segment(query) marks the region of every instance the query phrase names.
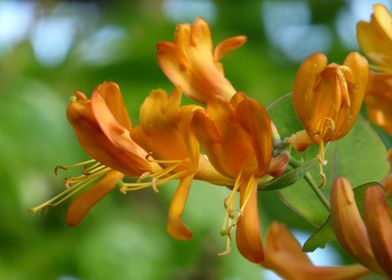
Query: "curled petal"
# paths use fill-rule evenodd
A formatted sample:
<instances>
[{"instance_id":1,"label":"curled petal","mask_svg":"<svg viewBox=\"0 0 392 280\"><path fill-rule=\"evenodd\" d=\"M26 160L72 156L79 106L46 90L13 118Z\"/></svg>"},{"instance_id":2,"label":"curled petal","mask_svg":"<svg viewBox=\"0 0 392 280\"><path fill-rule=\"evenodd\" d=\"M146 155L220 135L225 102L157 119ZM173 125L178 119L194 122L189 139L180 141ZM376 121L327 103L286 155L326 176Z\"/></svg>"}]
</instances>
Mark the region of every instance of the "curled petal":
<instances>
[{"instance_id":1,"label":"curled petal","mask_svg":"<svg viewBox=\"0 0 392 280\"><path fill-rule=\"evenodd\" d=\"M334 231L338 240L342 247L348 251L352 256L365 266L377 272L382 273L382 272L375 259L372 250L365 225L361 217L354 198L354 194L350 182L346 179L342 177L338 177L333 184L331 194L331 217Z\"/></svg>"},{"instance_id":2,"label":"curled petal","mask_svg":"<svg viewBox=\"0 0 392 280\"><path fill-rule=\"evenodd\" d=\"M267 112L262 105L255 100L250 98L244 98L244 100L239 103L237 109L237 116L239 120L240 125L247 131L252 141L255 153L258 163L258 167L257 176L261 176L265 175L268 171L271 160L272 154L272 139L271 120Z\"/></svg>"},{"instance_id":3,"label":"curled petal","mask_svg":"<svg viewBox=\"0 0 392 280\"><path fill-rule=\"evenodd\" d=\"M244 180L240 187L240 205L242 212L237 224L236 237L237 246L240 253L246 258L252 262L260 264L264 259L264 254L262 245L260 225L257 200L257 182L252 176L248 181Z\"/></svg>"},{"instance_id":4,"label":"curled petal","mask_svg":"<svg viewBox=\"0 0 392 280\"><path fill-rule=\"evenodd\" d=\"M95 91L92 96L92 102L91 100L92 111L96 119L99 126L103 132L113 145L121 152L131 154L129 159L133 162L128 168L130 173L134 175L139 175L151 169L150 164L146 160L147 152L134 142L130 136L129 131L116 120L105 101L105 99L99 91Z\"/></svg>"},{"instance_id":5,"label":"curled petal","mask_svg":"<svg viewBox=\"0 0 392 280\"><path fill-rule=\"evenodd\" d=\"M327 59L325 55L321 53L315 53L306 59L300 67L297 74L293 91L293 97L294 107L296 112L302 123L306 123L312 109L312 106L311 102L314 88L319 79L321 73L327 65Z\"/></svg>"},{"instance_id":6,"label":"curled petal","mask_svg":"<svg viewBox=\"0 0 392 280\"><path fill-rule=\"evenodd\" d=\"M357 52L351 52L345 60L344 65L348 67L348 69L342 67L347 86L347 91L349 103L349 106L345 106L340 110L339 115L335 123L336 129L333 136L333 139L338 139L342 137L348 133L353 125L360 111L361 106L365 95L368 84L369 76L369 69L367 60Z\"/></svg>"},{"instance_id":7,"label":"curled petal","mask_svg":"<svg viewBox=\"0 0 392 280\"><path fill-rule=\"evenodd\" d=\"M289 157L290 157L288 152L283 152L276 157L272 158L271 163L269 167L268 174L275 177L278 177L283 174L287 167L289 162Z\"/></svg>"},{"instance_id":8,"label":"curled petal","mask_svg":"<svg viewBox=\"0 0 392 280\"><path fill-rule=\"evenodd\" d=\"M192 238L192 234L185 225L181 222L181 216L184 210L186 201L190 190L193 177L193 175L185 177L180 180L180 184L177 189L171 202L168 215L168 222L167 229L170 234L175 238L181 240L187 240Z\"/></svg>"},{"instance_id":9,"label":"curled petal","mask_svg":"<svg viewBox=\"0 0 392 280\"><path fill-rule=\"evenodd\" d=\"M97 203L101 200L111 191L115 188L117 182L123 179L124 174L116 171L111 171L106 174L104 178L102 179L95 185L83 193L76 199L72 203L67 210L67 214L66 221L69 226L76 226L80 224L83 220L87 214L90 209Z\"/></svg>"},{"instance_id":10,"label":"curled petal","mask_svg":"<svg viewBox=\"0 0 392 280\"><path fill-rule=\"evenodd\" d=\"M303 280L323 279L326 280L347 280L358 279L370 272L364 267L360 265L352 265L340 267L322 267L314 266L306 255L302 250L301 245L287 229L285 225L275 222L273 222L267 232L265 255L265 261L261 264L265 267L275 272L285 279L296 280L294 279Z\"/></svg>"},{"instance_id":11,"label":"curled petal","mask_svg":"<svg viewBox=\"0 0 392 280\"><path fill-rule=\"evenodd\" d=\"M392 245L391 241L392 237L392 223L389 209L386 203L382 189L380 186L373 186L366 189L364 198L365 214L365 220L370 242L377 261L379 265L389 277L392 278Z\"/></svg>"},{"instance_id":12,"label":"curled petal","mask_svg":"<svg viewBox=\"0 0 392 280\"><path fill-rule=\"evenodd\" d=\"M73 127L79 142L88 155L95 159L96 161L130 176L139 175L152 168L142 160L141 165L135 165L135 158L140 161L140 157L135 157L135 154L130 151L125 151L120 149L114 145L102 130L92 111L91 102L84 94L77 92L74 99L70 103L67 109L67 118Z\"/></svg>"}]
</instances>

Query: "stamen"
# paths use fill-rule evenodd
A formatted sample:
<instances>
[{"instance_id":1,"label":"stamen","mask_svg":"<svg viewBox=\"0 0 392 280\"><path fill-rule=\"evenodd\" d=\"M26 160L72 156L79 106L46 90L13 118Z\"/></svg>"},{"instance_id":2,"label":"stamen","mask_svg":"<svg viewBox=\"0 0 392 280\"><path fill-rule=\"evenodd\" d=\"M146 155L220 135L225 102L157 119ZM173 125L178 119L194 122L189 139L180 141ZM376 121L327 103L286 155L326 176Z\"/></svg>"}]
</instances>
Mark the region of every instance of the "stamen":
<instances>
[{"instance_id":1,"label":"stamen","mask_svg":"<svg viewBox=\"0 0 392 280\"><path fill-rule=\"evenodd\" d=\"M64 178L65 190L51 199L42 204L28 210L33 213L35 213L39 211L44 212L45 209L57 206L84 188L102 177L108 173L111 169L97 162L93 159L90 160L71 165L65 166L59 166L61 165L55 167L55 174L57 175L59 169L64 170L68 170L75 167L83 167L82 173L81 175L69 178Z\"/></svg>"},{"instance_id":2,"label":"stamen","mask_svg":"<svg viewBox=\"0 0 392 280\"><path fill-rule=\"evenodd\" d=\"M58 174L59 169L64 170L69 170L69 169L81 166L86 166L91 163L96 162L94 159L90 159L92 160L89 160L82 162L71 165L59 165L55 167L54 171L55 175L59 175Z\"/></svg>"},{"instance_id":3,"label":"stamen","mask_svg":"<svg viewBox=\"0 0 392 280\"><path fill-rule=\"evenodd\" d=\"M323 187L326 181L326 175L324 172L324 165L328 164L327 163L327 161L325 159L325 145L323 141L321 141L320 144L320 148L319 153L317 156L317 157L319 161L319 167L320 171L321 181L318 187L319 189Z\"/></svg>"}]
</instances>

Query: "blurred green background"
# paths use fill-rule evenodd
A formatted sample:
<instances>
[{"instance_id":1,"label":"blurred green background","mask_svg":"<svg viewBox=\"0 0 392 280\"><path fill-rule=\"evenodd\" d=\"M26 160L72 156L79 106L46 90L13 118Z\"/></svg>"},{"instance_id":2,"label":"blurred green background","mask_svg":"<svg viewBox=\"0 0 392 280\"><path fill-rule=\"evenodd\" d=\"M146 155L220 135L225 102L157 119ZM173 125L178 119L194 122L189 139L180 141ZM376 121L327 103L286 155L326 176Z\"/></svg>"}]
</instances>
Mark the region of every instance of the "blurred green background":
<instances>
[{"instance_id":1,"label":"blurred green background","mask_svg":"<svg viewBox=\"0 0 392 280\"><path fill-rule=\"evenodd\" d=\"M138 108L148 93L153 89L162 88L169 92L173 89L156 62L155 44L159 41L172 41L176 23L192 22L199 15L209 22L215 44L225 38L237 35L248 35L248 43L223 59L225 73L237 90L244 91L267 106L276 98L291 91L297 68L303 59L315 51L325 52L331 61L341 63L349 51L358 49L355 39L355 25L358 20L369 18L373 1L364 0L330 1L326 0L274 1L249 0L237 1L209 0L141 0L134 1L0 1L0 155L0 279L228 279L276 279L259 267L248 262L240 256L234 245L231 255L218 258L217 253L224 250L226 240L219 235L224 212L223 201L229 190L194 181L183 219L193 232L194 238L188 242L175 241L166 232L166 217L170 199L176 187L176 182L166 185L157 195L150 190L128 193L113 192L91 211L83 224L76 228L70 228L65 225L65 213L68 202L40 215L32 215L26 210L43 202L63 189L62 174L56 177L53 173L54 165L74 163L88 159L79 145L65 117L67 103L74 90L80 90L88 94L102 81L114 81L120 84L133 124L138 123ZM305 238L313 228L285 206L274 193L263 193L260 197L261 217L264 227L272 219L282 221L299 230L296 234ZM346 256L330 247L320 263L339 264ZM389 1L380 1L391 7Z\"/></svg>"}]
</instances>

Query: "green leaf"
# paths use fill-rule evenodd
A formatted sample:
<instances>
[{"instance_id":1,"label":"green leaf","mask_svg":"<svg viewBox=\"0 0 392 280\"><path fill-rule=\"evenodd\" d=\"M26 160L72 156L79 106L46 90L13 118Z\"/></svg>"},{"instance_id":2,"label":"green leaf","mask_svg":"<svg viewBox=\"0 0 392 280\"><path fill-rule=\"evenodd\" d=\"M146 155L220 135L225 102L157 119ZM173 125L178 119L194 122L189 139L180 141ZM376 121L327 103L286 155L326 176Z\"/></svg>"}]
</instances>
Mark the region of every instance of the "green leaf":
<instances>
[{"instance_id":1,"label":"green leaf","mask_svg":"<svg viewBox=\"0 0 392 280\"><path fill-rule=\"evenodd\" d=\"M292 185L302 178L310 169L314 167L318 164L318 160L317 159L313 159L313 160L308 161L303 164L300 166L287 171L282 175L262 185L261 188L262 191L268 191L282 189Z\"/></svg>"},{"instance_id":2,"label":"green leaf","mask_svg":"<svg viewBox=\"0 0 392 280\"><path fill-rule=\"evenodd\" d=\"M344 176L348 178L353 185L361 185L370 181L379 181L387 174L389 166L385 159L386 155L386 150L380 138L371 127L368 122L361 117L359 117L351 131L346 136L339 140L329 143L326 148L326 159L328 163L323 169L327 177L327 181L322 190L326 197L329 197L330 188L334 177L339 176ZM314 192L303 178L291 186L278 190L283 201L296 212L310 223L318 227L322 226L329 216L329 212L326 208L319 200ZM292 95L287 95L274 102L268 109L271 117L281 135L282 139L289 136L303 128L296 115L292 104ZM292 156L306 161L314 158L317 154L319 149L317 145L312 145L305 153L292 152ZM310 168L310 173L316 182L320 182L319 170L318 166Z\"/></svg>"},{"instance_id":3,"label":"green leaf","mask_svg":"<svg viewBox=\"0 0 392 280\"><path fill-rule=\"evenodd\" d=\"M306 252L313 252L315 249L320 248L324 248L327 242L332 241L336 239L333 229L331 219L332 218L328 217L324 224L305 242L303 246L303 250Z\"/></svg>"}]
</instances>

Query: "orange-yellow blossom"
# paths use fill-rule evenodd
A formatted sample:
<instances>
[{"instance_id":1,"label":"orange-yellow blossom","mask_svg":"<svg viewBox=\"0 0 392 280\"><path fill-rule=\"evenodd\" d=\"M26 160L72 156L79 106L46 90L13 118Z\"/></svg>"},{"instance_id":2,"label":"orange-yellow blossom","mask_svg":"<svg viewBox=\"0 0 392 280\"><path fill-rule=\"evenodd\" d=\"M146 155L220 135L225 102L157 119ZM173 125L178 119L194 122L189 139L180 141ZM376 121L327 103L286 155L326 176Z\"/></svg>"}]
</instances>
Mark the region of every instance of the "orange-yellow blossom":
<instances>
[{"instance_id":1,"label":"orange-yellow blossom","mask_svg":"<svg viewBox=\"0 0 392 280\"><path fill-rule=\"evenodd\" d=\"M175 86L181 86L185 94L195 100L204 103L212 96L218 97L224 100L229 100L234 95L236 91L224 75L223 67L219 61L228 53L243 45L246 41L246 37L240 36L229 38L219 43L214 50L213 47L209 26L203 19L199 18L192 24L179 24L176 29L174 42L161 42L157 44L157 53L159 65L163 71Z\"/></svg>"},{"instance_id":2,"label":"orange-yellow blossom","mask_svg":"<svg viewBox=\"0 0 392 280\"><path fill-rule=\"evenodd\" d=\"M347 250L358 262L375 272L383 276L392 277L392 243L390 242L392 238L392 224L388 206L387 206L382 188L377 183L369 187L365 190L364 199L364 211L365 215L363 220L357 206L351 184L347 179L341 177L334 180L331 193L331 218L336 237L343 248Z\"/></svg>"},{"instance_id":3,"label":"orange-yellow blossom","mask_svg":"<svg viewBox=\"0 0 392 280\"><path fill-rule=\"evenodd\" d=\"M236 93L229 102L216 98L210 98L207 103L206 110L197 110L192 119L191 128L216 170L225 176L236 180L231 194L225 201L226 215L222 233L228 235L228 252L230 249L231 229L236 226L236 234L237 246L241 254L250 261L257 263L262 262L264 257L263 253L257 201L257 178L267 175L271 161L272 145L271 120L263 107L256 101L241 93ZM240 194L240 209L235 220L235 198L238 190Z\"/></svg>"},{"instance_id":4,"label":"orange-yellow blossom","mask_svg":"<svg viewBox=\"0 0 392 280\"><path fill-rule=\"evenodd\" d=\"M368 115L371 122L385 130L392 137L392 74L380 74L370 73L369 84L365 98L365 102L367 106Z\"/></svg>"},{"instance_id":5,"label":"orange-yellow blossom","mask_svg":"<svg viewBox=\"0 0 392 280\"><path fill-rule=\"evenodd\" d=\"M322 145L326 142L339 139L346 135L352 127L358 115L367 88L369 71L366 59L356 52L352 52L346 58L343 65L333 63L329 65L326 56L321 53L316 53L307 58L300 67L296 76L293 94L295 110L305 129L301 131L289 138L289 142L293 144L296 149L301 151L306 149L310 144L315 143Z\"/></svg>"},{"instance_id":6,"label":"orange-yellow blossom","mask_svg":"<svg viewBox=\"0 0 392 280\"><path fill-rule=\"evenodd\" d=\"M180 179L180 184L176 191L169 209L168 220L168 230L171 235L178 239L188 239L192 237L192 233L182 223L180 217L184 209L193 178L200 176L202 174L197 174L199 169L203 169L202 165L208 165L208 160L199 161L199 145L196 139L190 131L190 122L195 110L202 110L200 106L191 105L180 107L181 97L181 92L180 88L176 88L169 96L162 90L155 90L146 98L140 110L140 124L131 131L132 138L156 159L156 162L160 164L169 174L165 180L176 179ZM209 177L218 180L223 180L230 183L229 179L225 178L214 170L209 168Z\"/></svg>"},{"instance_id":7,"label":"orange-yellow blossom","mask_svg":"<svg viewBox=\"0 0 392 280\"><path fill-rule=\"evenodd\" d=\"M301 246L295 238L288 230L285 225L275 222L273 222L268 229L266 238L265 259L262 266L271 270L278 274L286 280L312 280L316 279L321 280L350 280L357 279L369 273L368 269L358 264L339 267L320 267L313 264L308 257L302 250Z\"/></svg>"},{"instance_id":8,"label":"orange-yellow blossom","mask_svg":"<svg viewBox=\"0 0 392 280\"><path fill-rule=\"evenodd\" d=\"M357 38L360 46L369 59L374 65L371 65L377 70L392 73L392 16L384 5L380 4L376 4L373 8L373 13L370 22L360 21L357 25Z\"/></svg>"}]
</instances>

